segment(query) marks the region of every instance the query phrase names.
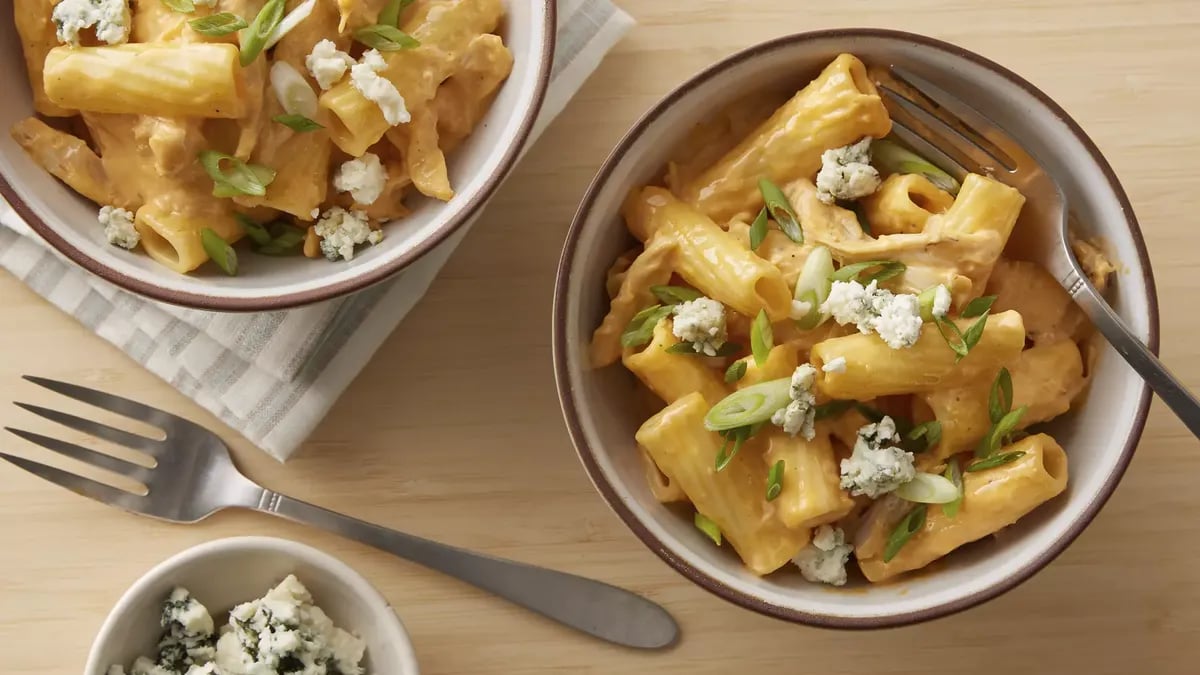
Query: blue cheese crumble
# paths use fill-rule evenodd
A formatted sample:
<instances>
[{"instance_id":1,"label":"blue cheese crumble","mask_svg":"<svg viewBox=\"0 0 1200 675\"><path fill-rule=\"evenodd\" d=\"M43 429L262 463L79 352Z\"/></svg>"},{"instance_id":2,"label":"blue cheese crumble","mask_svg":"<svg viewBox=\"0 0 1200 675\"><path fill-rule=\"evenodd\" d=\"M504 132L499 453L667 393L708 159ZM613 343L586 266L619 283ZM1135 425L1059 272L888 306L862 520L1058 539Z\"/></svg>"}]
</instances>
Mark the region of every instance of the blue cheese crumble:
<instances>
[{"instance_id":1,"label":"blue cheese crumble","mask_svg":"<svg viewBox=\"0 0 1200 675\"><path fill-rule=\"evenodd\" d=\"M314 79L322 90L327 90L333 87L355 63L354 59L347 53L337 49L336 43L328 39L324 39L316 43L305 60L305 65Z\"/></svg>"},{"instance_id":2,"label":"blue cheese crumble","mask_svg":"<svg viewBox=\"0 0 1200 675\"><path fill-rule=\"evenodd\" d=\"M333 184L336 190L350 193L355 203L362 205L370 205L378 199L386 187L387 173L378 156L369 152L363 154L361 158L352 159L342 164L338 169L333 179Z\"/></svg>"},{"instance_id":3,"label":"blue cheese crumble","mask_svg":"<svg viewBox=\"0 0 1200 675\"><path fill-rule=\"evenodd\" d=\"M107 241L112 245L131 250L137 247L140 242L140 235L134 226L134 214L125 209L107 205L100 208L98 215L98 222L105 227L104 231Z\"/></svg>"},{"instance_id":4,"label":"blue cheese crumble","mask_svg":"<svg viewBox=\"0 0 1200 675\"><path fill-rule=\"evenodd\" d=\"M59 42L76 46L80 45L80 32L89 28L94 28L97 39L111 45L121 44L129 40L130 12L126 0L61 0L53 9L51 17L57 28L56 33Z\"/></svg>"},{"instance_id":5,"label":"blue cheese crumble","mask_svg":"<svg viewBox=\"0 0 1200 675\"><path fill-rule=\"evenodd\" d=\"M792 376L789 391L791 402L785 407L775 412L771 419L772 423L783 428L786 433L793 436L800 434L807 440L812 440L815 436L815 411L816 399L813 390L817 372L815 367L806 363L797 367Z\"/></svg>"},{"instance_id":6,"label":"blue cheese crumble","mask_svg":"<svg viewBox=\"0 0 1200 675\"><path fill-rule=\"evenodd\" d=\"M672 326L672 333L683 342L691 343L696 352L711 356L717 355L717 351L725 344L727 337L726 312L722 304L708 297L701 297L694 300L680 303L674 306L672 311L674 315Z\"/></svg>"},{"instance_id":7,"label":"blue cheese crumble","mask_svg":"<svg viewBox=\"0 0 1200 675\"><path fill-rule=\"evenodd\" d=\"M864 495L873 499L893 491L903 484L912 480L916 474L913 454L897 446L900 441L894 421L886 415L879 423L866 425L859 429L855 445L849 458L842 460L840 467L840 488L850 491L852 496Z\"/></svg>"},{"instance_id":8,"label":"blue cheese crumble","mask_svg":"<svg viewBox=\"0 0 1200 675\"><path fill-rule=\"evenodd\" d=\"M183 588L176 588L164 604L161 624L164 630L157 658L140 657L130 666L129 675L363 675L364 641L336 626L322 610L314 604L311 595L295 576L290 575L262 598L235 606L218 639L210 613ZM122 665L112 665L105 675L128 675Z\"/></svg>"},{"instance_id":9,"label":"blue cheese crumble","mask_svg":"<svg viewBox=\"0 0 1200 675\"><path fill-rule=\"evenodd\" d=\"M844 147L827 150L822 154L822 166L816 177L817 196L823 203L832 204L839 200L855 200L872 194L879 188L881 181L878 171L870 165L870 137L866 137L858 142Z\"/></svg>"},{"instance_id":10,"label":"blue cheese crumble","mask_svg":"<svg viewBox=\"0 0 1200 675\"><path fill-rule=\"evenodd\" d=\"M828 360L828 361L823 364L822 371L826 373L845 373L847 366L847 362L845 356L839 356Z\"/></svg>"},{"instance_id":11,"label":"blue cheese crumble","mask_svg":"<svg viewBox=\"0 0 1200 675\"><path fill-rule=\"evenodd\" d=\"M367 215L356 211L351 211L335 206L326 211L315 224L315 231L320 239L320 249L325 257L333 262L342 259L349 261L354 258L356 247L364 243L377 244L383 239L383 233L370 227Z\"/></svg>"},{"instance_id":12,"label":"blue cheese crumble","mask_svg":"<svg viewBox=\"0 0 1200 675\"><path fill-rule=\"evenodd\" d=\"M936 318L945 317L951 307L952 299L950 292L945 285L939 284L934 291L934 297L931 312L932 316Z\"/></svg>"},{"instance_id":13,"label":"blue cheese crumble","mask_svg":"<svg viewBox=\"0 0 1200 675\"><path fill-rule=\"evenodd\" d=\"M353 87L361 93L363 97L376 103L388 124L394 126L410 122L411 116L406 106L406 101L391 81L378 74L386 68L386 62L378 50L372 49L363 54L359 63L352 67L350 76Z\"/></svg>"},{"instance_id":14,"label":"blue cheese crumble","mask_svg":"<svg viewBox=\"0 0 1200 675\"><path fill-rule=\"evenodd\" d=\"M877 281L872 281L865 287L857 281L836 281L832 285L829 295L821 307L822 311L831 315L839 325L854 324L862 334L876 333L893 349L910 348L919 339L922 323L919 300L914 294L894 294L889 290L877 288Z\"/></svg>"},{"instance_id":15,"label":"blue cheese crumble","mask_svg":"<svg viewBox=\"0 0 1200 675\"><path fill-rule=\"evenodd\" d=\"M805 579L814 583L824 583L836 586L843 586L847 581L846 565L853 550L853 546L846 543L844 530L824 524L815 531L811 542L793 558L793 562L798 568Z\"/></svg>"}]
</instances>

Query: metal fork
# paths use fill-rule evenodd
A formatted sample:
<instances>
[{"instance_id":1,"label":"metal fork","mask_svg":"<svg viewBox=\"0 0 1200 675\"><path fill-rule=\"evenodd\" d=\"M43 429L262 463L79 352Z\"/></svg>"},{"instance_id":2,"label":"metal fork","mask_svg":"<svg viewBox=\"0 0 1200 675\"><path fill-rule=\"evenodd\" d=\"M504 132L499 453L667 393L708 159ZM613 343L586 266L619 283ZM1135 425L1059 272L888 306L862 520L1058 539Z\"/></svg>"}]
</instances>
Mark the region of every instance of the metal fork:
<instances>
[{"instance_id":1,"label":"metal fork","mask_svg":"<svg viewBox=\"0 0 1200 675\"><path fill-rule=\"evenodd\" d=\"M1053 176L1006 132L980 111L926 78L903 68L871 68L870 76L875 81L893 122L893 133L920 154L960 179L968 172L988 175L1021 191L1027 199L1023 216L1038 227L1024 228L1021 241L1039 257L1038 261L1057 279L1111 345L1194 434L1200 438L1200 403L1140 340L1100 295L1075 257L1069 241L1069 212L1066 196Z\"/></svg>"},{"instance_id":2,"label":"metal fork","mask_svg":"<svg viewBox=\"0 0 1200 675\"><path fill-rule=\"evenodd\" d=\"M60 424L104 440L142 452L154 461L153 469L38 433L5 427L7 431L58 454L134 480L149 489L143 496L37 462L0 452L0 458L35 475L87 497L136 513L177 523L195 523L225 508L248 508L315 526L351 538L459 579L568 626L610 642L635 648L652 649L669 646L678 638L678 625L664 608L633 593L598 581L467 551L368 523L268 490L245 477L234 465L227 447L217 435L187 419L129 400L85 387L27 375L25 379L62 395L156 427L165 433L165 440L156 440L59 411L24 403L15 403L23 409Z\"/></svg>"}]
</instances>

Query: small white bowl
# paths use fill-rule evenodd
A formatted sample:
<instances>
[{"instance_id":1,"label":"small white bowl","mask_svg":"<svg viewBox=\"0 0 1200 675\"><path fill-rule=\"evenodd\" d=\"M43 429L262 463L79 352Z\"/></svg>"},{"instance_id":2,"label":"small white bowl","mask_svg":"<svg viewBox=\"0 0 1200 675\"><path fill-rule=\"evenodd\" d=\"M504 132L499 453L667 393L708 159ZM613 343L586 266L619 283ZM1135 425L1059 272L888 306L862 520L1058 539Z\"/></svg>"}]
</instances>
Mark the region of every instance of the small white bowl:
<instances>
[{"instance_id":1,"label":"small white bowl","mask_svg":"<svg viewBox=\"0 0 1200 675\"><path fill-rule=\"evenodd\" d=\"M159 620L163 601L176 586L185 587L210 610L217 625L224 625L224 614L240 603L259 598L289 574L293 574L311 591L315 604L324 610L336 625L366 640L365 671L371 675L419 675L414 650L403 624L386 600L364 577L339 560L312 547L292 541L266 537L236 537L217 540L192 547L167 559L142 576L121 598L106 619L91 648L84 675L103 675L112 664L127 666L140 655L153 655L161 632Z\"/></svg>"},{"instance_id":2,"label":"small white bowl","mask_svg":"<svg viewBox=\"0 0 1200 675\"><path fill-rule=\"evenodd\" d=\"M1002 66L954 45L910 33L871 29L839 29L793 35L758 45L723 60L684 83L639 120L605 162L585 196L567 237L555 290L553 351L559 396L572 440L592 481L616 513L647 546L687 578L727 600L770 616L813 625L844 628L875 628L902 625L944 616L989 600L1023 582L1056 557L1082 532L1114 491L1135 450L1147 416L1151 391L1111 348L1105 348L1096 364L1086 402L1047 427L1070 456L1070 479L1066 492L995 536L954 552L927 572L880 585L864 584L842 591L806 582L792 570L759 579L726 547L713 547L682 512L659 504L647 488L633 435L646 416L635 395L633 376L617 366L596 370L588 366L587 344L608 308L605 280L610 263L633 244L620 219L621 204L632 188L658 181L668 158L696 124L755 93L799 90L841 52L855 53L866 63L900 65L979 107L1010 133L1060 180L1073 212L1087 231L1106 242L1121 270L1108 296L1115 310L1153 351L1158 347L1158 304L1145 243L1131 206L1112 169L1081 128L1040 90Z\"/></svg>"},{"instance_id":3,"label":"small white bowl","mask_svg":"<svg viewBox=\"0 0 1200 675\"><path fill-rule=\"evenodd\" d=\"M556 2L552 0L505 0L506 14L499 31L514 57L514 68L474 132L447 158L450 178L457 194L448 202L413 197L410 216L385 226L385 239L346 262L256 256L242 260L242 272L236 277L225 276L208 265L188 276L169 270L140 252L131 253L108 244L97 221L97 205L81 197L38 166L11 138L8 131L16 121L33 114L33 104L20 44L10 10L0 20L0 82L6 83L0 104L0 193L35 232L74 263L118 286L156 300L194 308L224 311L268 311L309 304L361 290L396 275L472 221L513 167L539 113L550 80L556 35Z\"/></svg>"}]
</instances>

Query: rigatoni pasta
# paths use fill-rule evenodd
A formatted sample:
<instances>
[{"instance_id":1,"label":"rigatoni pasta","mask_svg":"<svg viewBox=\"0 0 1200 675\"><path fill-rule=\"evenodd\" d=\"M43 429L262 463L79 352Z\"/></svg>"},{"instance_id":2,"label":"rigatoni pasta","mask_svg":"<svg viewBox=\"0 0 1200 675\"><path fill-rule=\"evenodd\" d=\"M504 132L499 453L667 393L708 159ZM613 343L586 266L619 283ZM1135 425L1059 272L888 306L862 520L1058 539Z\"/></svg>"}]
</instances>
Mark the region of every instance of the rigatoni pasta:
<instances>
[{"instance_id":1,"label":"rigatoni pasta","mask_svg":"<svg viewBox=\"0 0 1200 675\"><path fill-rule=\"evenodd\" d=\"M810 85L779 108L740 111L738 117L758 124L731 124L731 114L697 128L705 142L670 160L661 183L632 190L621 211L636 248L618 257L605 282L611 308L593 335L591 355L594 368L620 361L664 405L635 434L651 493L661 502L691 502L696 526L718 545L727 540L752 573L775 573L790 559L805 580L842 586L851 555L867 582L880 582L923 567L971 541L996 533L1063 492L1068 476L1066 451L1035 426L1068 412L1087 387L1083 342L1091 335L1087 321L1049 274L1035 265L1003 257L1026 200L1020 192L991 177L969 174L959 181L887 137L891 124L861 61L842 54Z\"/></svg>"},{"instance_id":2,"label":"rigatoni pasta","mask_svg":"<svg viewBox=\"0 0 1200 675\"><path fill-rule=\"evenodd\" d=\"M408 215L406 200L411 190L444 201L454 198L445 154L473 131L513 66L512 55L495 31L504 12L501 0L225 0L218 3L132 2L128 0L18 0L13 7L37 114L50 117L78 116L88 131L83 139L31 117L14 124L11 135L42 167L98 206L97 218L111 244L131 249L141 246L153 259L183 274L212 261L226 274L237 274L238 258L231 245L245 238L256 253L350 260L361 247L382 240L382 224Z\"/></svg>"}]
</instances>

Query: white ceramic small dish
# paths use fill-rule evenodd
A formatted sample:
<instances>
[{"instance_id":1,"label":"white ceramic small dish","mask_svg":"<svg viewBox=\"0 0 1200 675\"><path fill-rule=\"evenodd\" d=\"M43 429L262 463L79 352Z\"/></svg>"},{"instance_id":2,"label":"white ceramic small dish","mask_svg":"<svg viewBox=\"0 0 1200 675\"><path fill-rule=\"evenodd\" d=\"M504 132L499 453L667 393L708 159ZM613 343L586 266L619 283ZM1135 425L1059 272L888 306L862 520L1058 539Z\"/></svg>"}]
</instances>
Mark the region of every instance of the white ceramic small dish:
<instances>
[{"instance_id":1,"label":"white ceramic small dish","mask_svg":"<svg viewBox=\"0 0 1200 675\"><path fill-rule=\"evenodd\" d=\"M457 193L449 203L413 197L411 216L387 226L384 240L346 263L254 256L235 278L206 268L186 276L167 269L139 252L131 253L108 244L96 219L97 207L41 169L12 139L8 131L16 121L33 114L33 105L19 40L9 11L0 20L0 82L4 82L4 96L0 101L0 193L39 236L79 266L125 289L164 302L203 309L230 311L265 311L309 304L356 291L390 278L468 224L479 212L514 165L540 110L551 75L556 33L556 4L555 0L505 1L506 15L499 31L514 56L514 69L476 130L448 158L450 179Z\"/></svg>"},{"instance_id":2,"label":"white ceramic small dish","mask_svg":"<svg viewBox=\"0 0 1200 675\"><path fill-rule=\"evenodd\" d=\"M418 666L413 648L402 623L387 601L364 577L339 560L312 547L292 541L265 537L241 537L221 539L192 547L155 566L130 587L109 614L91 648L84 675L104 675L111 664L128 665L140 655L153 655L161 632L159 623L163 601L176 586L185 587L210 610L217 625L224 625L226 612L239 603L259 598L289 574L293 574L311 591L316 605L323 609L336 625L366 640L365 672L374 675L418 675Z\"/></svg>"},{"instance_id":3,"label":"white ceramic small dish","mask_svg":"<svg viewBox=\"0 0 1200 675\"><path fill-rule=\"evenodd\" d=\"M1158 343L1157 299L1144 241L1129 201L1111 168L1085 133L1061 108L1031 84L1001 66L956 46L914 34L872 29L841 29L786 36L735 54L684 83L639 120L605 162L585 196L567 238L558 273L553 320L556 379L566 422L583 464L601 495L642 541L679 572L722 598L762 613L797 622L838 628L880 628L933 619L982 603L1018 585L1059 555L1096 515L1118 483L1133 454L1146 420L1151 392L1137 374L1107 346L1099 358L1085 404L1047 426L1070 456L1070 481L1066 492L1004 531L1004 537L991 538L956 551L928 571L882 585L865 584L843 591L808 583L792 570L761 578L749 573L729 547L716 548L694 527L689 513L659 505L647 487L633 435L646 416L629 373L617 366L596 370L588 366L587 344L609 305L604 283L610 263L633 244L619 213L630 189L658 181L669 157L696 124L755 93L799 90L839 53L851 52L869 64L901 65L987 112L1059 179L1078 222L1106 243L1121 269L1108 298L1133 331L1156 352Z\"/></svg>"}]
</instances>

